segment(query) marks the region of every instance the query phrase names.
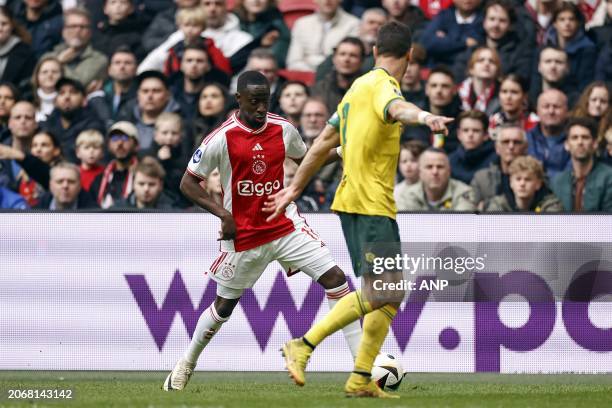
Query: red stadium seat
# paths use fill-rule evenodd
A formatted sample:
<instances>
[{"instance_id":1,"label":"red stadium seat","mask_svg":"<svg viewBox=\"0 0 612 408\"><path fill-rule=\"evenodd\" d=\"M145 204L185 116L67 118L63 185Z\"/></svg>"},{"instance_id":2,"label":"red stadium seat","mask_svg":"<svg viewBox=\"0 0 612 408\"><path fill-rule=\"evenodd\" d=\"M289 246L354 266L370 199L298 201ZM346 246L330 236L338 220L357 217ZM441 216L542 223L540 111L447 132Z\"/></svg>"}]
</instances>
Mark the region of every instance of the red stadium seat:
<instances>
[{"instance_id":1,"label":"red stadium seat","mask_svg":"<svg viewBox=\"0 0 612 408\"><path fill-rule=\"evenodd\" d=\"M287 70L283 69L278 71L279 76L287 80L292 81L298 81L302 82L308 86L312 86L315 82L315 72L309 71L301 71Z\"/></svg>"},{"instance_id":2,"label":"red stadium seat","mask_svg":"<svg viewBox=\"0 0 612 408\"><path fill-rule=\"evenodd\" d=\"M279 9L282 13L286 24L291 29L296 20L301 17L311 14L316 10L316 5L314 0L282 0L279 5Z\"/></svg>"}]
</instances>

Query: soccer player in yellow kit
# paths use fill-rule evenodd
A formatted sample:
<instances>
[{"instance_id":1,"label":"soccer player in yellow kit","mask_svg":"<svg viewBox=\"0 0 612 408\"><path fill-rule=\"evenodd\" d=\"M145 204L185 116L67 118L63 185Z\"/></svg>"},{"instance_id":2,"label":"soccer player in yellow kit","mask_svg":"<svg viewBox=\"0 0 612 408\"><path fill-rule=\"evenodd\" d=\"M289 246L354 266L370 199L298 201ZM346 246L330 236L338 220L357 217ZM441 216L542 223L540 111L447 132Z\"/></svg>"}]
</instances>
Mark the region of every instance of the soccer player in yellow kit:
<instances>
[{"instance_id":1,"label":"soccer player in yellow kit","mask_svg":"<svg viewBox=\"0 0 612 408\"><path fill-rule=\"evenodd\" d=\"M376 296L368 258L376 254L377 249L371 249L368 245L375 243L392 246L396 254L400 242L393 191L400 147L401 124L426 124L434 133L447 133L446 124L453 119L430 114L403 99L399 84L411 57L411 32L405 24L390 22L381 27L373 52L376 59L375 68L355 81L340 103L336 112L303 160L290 186L271 196L263 210L272 213L269 220L281 213L288 204L298 198L310 179L325 162L331 150L338 145L344 162L344 171L331 208L339 215L356 276L364 275L362 289L344 297L321 321L317 323L301 338L288 341L282 349L288 371L296 384L304 385L306 364L314 348L325 338L353 321L363 317L363 333L353 371L345 386L346 396L386 398L398 397L381 390L371 378L373 361L379 352L404 293L393 292L394 297ZM387 280L401 279L401 274L389 273Z\"/></svg>"}]
</instances>

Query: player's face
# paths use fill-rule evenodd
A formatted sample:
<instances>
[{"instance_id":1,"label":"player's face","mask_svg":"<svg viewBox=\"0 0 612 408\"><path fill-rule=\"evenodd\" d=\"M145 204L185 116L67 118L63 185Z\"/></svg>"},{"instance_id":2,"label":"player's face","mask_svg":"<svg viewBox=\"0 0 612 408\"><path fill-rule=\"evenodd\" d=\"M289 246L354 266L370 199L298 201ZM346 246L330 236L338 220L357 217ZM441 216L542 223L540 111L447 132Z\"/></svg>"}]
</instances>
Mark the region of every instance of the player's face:
<instances>
[{"instance_id":1,"label":"player's face","mask_svg":"<svg viewBox=\"0 0 612 408\"><path fill-rule=\"evenodd\" d=\"M578 125L570 127L565 144L565 148L574 160L583 161L589 161L593 156L597 147L597 143L595 139L591 134L588 128Z\"/></svg>"},{"instance_id":2,"label":"player's face","mask_svg":"<svg viewBox=\"0 0 612 408\"><path fill-rule=\"evenodd\" d=\"M265 122L269 104L270 92L268 85L248 85L245 91L241 93L237 93L237 98L239 102L240 110L239 114L241 119L253 128L260 128Z\"/></svg>"},{"instance_id":3,"label":"player's face","mask_svg":"<svg viewBox=\"0 0 612 408\"><path fill-rule=\"evenodd\" d=\"M69 205L75 202L78 196L80 189L80 183L79 174L72 170L67 168L54 169L50 182L50 190L56 201L62 205Z\"/></svg>"},{"instance_id":4,"label":"player's face","mask_svg":"<svg viewBox=\"0 0 612 408\"><path fill-rule=\"evenodd\" d=\"M426 86L426 95L427 95L431 105L440 108L442 108L450 104L455 94L455 86L452 79L446 75L441 73L433 73L428 79Z\"/></svg>"},{"instance_id":5,"label":"player's face","mask_svg":"<svg viewBox=\"0 0 612 408\"><path fill-rule=\"evenodd\" d=\"M60 153L59 147L55 146L52 139L48 134L44 133L38 133L32 138L31 154L44 162L48 164L58 157Z\"/></svg>"},{"instance_id":6,"label":"player's face","mask_svg":"<svg viewBox=\"0 0 612 408\"><path fill-rule=\"evenodd\" d=\"M542 186L542 181L537 178L532 172L526 171L520 171L510 176L510 186L514 193L515 197L525 200L529 200L533 198L535 194Z\"/></svg>"},{"instance_id":7,"label":"player's face","mask_svg":"<svg viewBox=\"0 0 612 408\"><path fill-rule=\"evenodd\" d=\"M450 176L450 165L447 157L443 154L435 152L424 152L419 159L419 177L426 189L439 191L446 189Z\"/></svg>"},{"instance_id":8,"label":"player's face","mask_svg":"<svg viewBox=\"0 0 612 408\"><path fill-rule=\"evenodd\" d=\"M480 146L485 140L486 136L485 129L483 129L483 124L479 120L468 118L464 118L461 122L458 129L457 136L465 150L471 150L476 148Z\"/></svg>"},{"instance_id":9,"label":"player's face","mask_svg":"<svg viewBox=\"0 0 612 408\"><path fill-rule=\"evenodd\" d=\"M509 163L515 158L525 154L527 149L527 143L521 130L517 128L507 128L499 130L496 141L496 151L502 162Z\"/></svg>"},{"instance_id":10,"label":"player's face","mask_svg":"<svg viewBox=\"0 0 612 408\"><path fill-rule=\"evenodd\" d=\"M400 152L399 163L399 169L400 173L409 184L413 184L419 181L419 172L418 161L416 157L412 153L412 152L406 149L402 149Z\"/></svg>"},{"instance_id":11,"label":"player's face","mask_svg":"<svg viewBox=\"0 0 612 408\"><path fill-rule=\"evenodd\" d=\"M137 202L145 206L153 206L163 191L163 181L158 178L148 176L140 172L137 172L134 178L134 192Z\"/></svg>"},{"instance_id":12,"label":"player's face","mask_svg":"<svg viewBox=\"0 0 612 408\"><path fill-rule=\"evenodd\" d=\"M510 19L505 9L497 4L488 8L483 25L485 31L487 36L488 37L494 40L499 40L508 32L510 25Z\"/></svg>"},{"instance_id":13,"label":"player's face","mask_svg":"<svg viewBox=\"0 0 612 408\"><path fill-rule=\"evenodd\" d=\"M588 113L591 117L598 118L602 117L607 110L609 106L609 97L607 89L604 87L596 87L592 89L592 90L588 100Z\"/></svg>"},{"instance_id":14,"label":"player's face","mask_svg":"<svg viewBox=\"0 0 612 408\"><path fill-rule=\"evenodd\" d=\"M507 81L502 82L499 93L500 103L503 111L509 113L514 114L523 110L524 105L526 101L526 96L522 89L520 85L515 82L510 80L505 80Z\"/></svg>"}]
</instances>

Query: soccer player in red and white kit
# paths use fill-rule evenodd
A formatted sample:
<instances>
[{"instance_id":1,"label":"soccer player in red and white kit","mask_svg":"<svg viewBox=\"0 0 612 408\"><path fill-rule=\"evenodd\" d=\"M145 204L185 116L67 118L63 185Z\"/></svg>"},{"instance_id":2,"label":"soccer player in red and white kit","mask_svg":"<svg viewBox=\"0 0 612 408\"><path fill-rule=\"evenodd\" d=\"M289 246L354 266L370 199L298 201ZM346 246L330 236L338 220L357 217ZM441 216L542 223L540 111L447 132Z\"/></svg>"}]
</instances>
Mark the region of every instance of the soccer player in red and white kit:
<instances>
[{"instance_id":1,"label":"soccer player in red and white kit","mask_svg":"<svg viewBox=\"0 0 612 408\"><path fill-rule=\"evenodd\" d=\"M216 300L201 315L188 348L164 382L163 390L183 390L192 374L200 354L223 323L227 321L245 289L253 286L269 263L276 260L288 271L301 270L324 287L331 309L338 300L350 292L344 273L335 263L328 249L300 215L294 203L288 206L284 214L271 222L266 221L267 215L262 210L267 197L283 188L284 175L283 164L286 156L300 163L307 149L296 128L280 116L268 112L270 89L266 78L258 71L246 71L238 77L236 96L240 110L233 114L221 125L206 137L191 159L181 182L181 191L193 202L221 219L221 253L210 267L209 276L218 283ZM200 185L215 168L219 169L223 191L223 204L217 204ZM357 353L361 334L359 320L343 331L354 358ZM340 159L335 150L329 152L328 161Z\"/></svg>"}]
</instances>

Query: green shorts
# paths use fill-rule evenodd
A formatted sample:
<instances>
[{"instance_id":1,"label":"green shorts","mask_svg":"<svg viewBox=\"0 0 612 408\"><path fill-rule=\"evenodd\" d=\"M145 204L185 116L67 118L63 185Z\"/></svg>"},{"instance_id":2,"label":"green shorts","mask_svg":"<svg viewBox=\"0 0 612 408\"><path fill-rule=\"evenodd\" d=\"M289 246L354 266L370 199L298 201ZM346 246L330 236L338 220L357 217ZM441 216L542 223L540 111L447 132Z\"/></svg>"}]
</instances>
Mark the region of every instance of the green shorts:
<instances>
[{"instance_id":1,"label":"green shorts","mask_svg":"<svg viewBox=\"0 0 612 408\"><path fill-rule=\"evenodd\" d=\"M394 257L401 252L399 231L397 223L394 219L384 216L377 216L347 213L338 212L341 222L343 232L349 252L354 272L357 277L361 276L372 270L372 257Z\"/></svg>"}]
</instances>

